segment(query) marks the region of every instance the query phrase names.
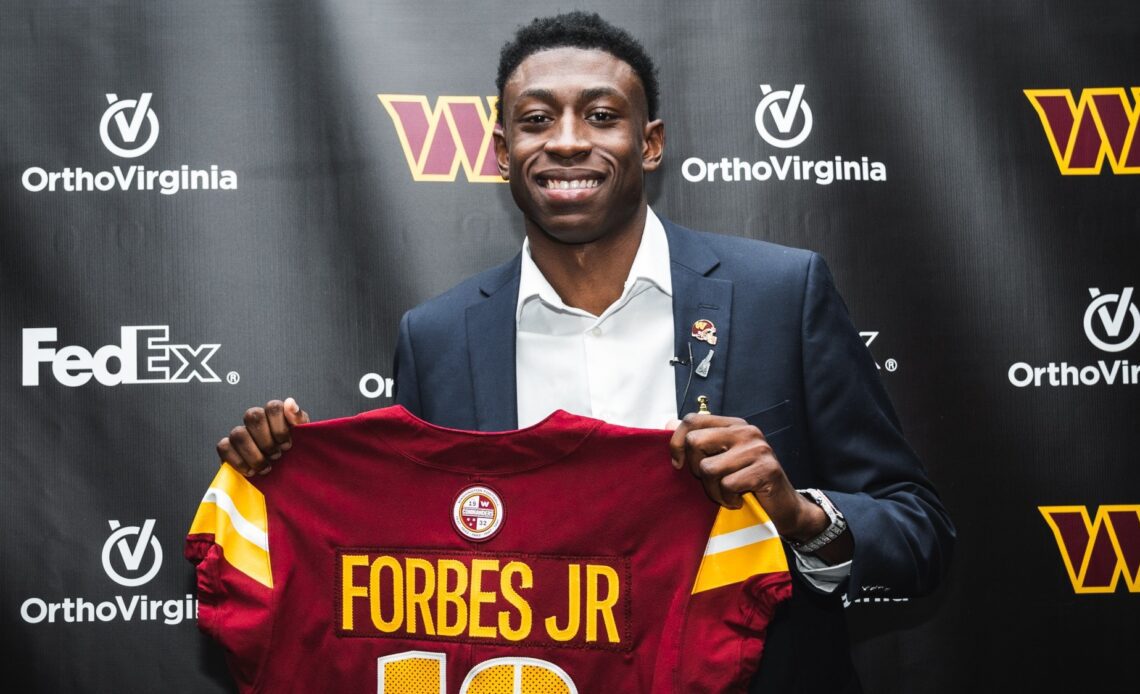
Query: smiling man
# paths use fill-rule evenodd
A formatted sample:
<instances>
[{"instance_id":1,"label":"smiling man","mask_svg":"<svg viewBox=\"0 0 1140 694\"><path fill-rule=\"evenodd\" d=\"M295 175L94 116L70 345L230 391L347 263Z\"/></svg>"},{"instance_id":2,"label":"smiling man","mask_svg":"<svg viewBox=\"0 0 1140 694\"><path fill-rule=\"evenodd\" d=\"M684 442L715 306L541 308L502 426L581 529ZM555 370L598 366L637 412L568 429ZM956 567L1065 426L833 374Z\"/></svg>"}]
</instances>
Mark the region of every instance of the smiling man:
<instances>
[{"instance_id":1,"label":"smiling man","mask_svg":"<svg viewBox=\"0 0 1140 694\"><path fill-rule=\"evenodd\" d=\"M797 585L791 602L772 622L754 692L848 692L860 690L849 656L840 595L910 596L931 591L947 567L954 529L918 460L906 443L867 349L854 329L823 260L813 253L746 239L690 231L658 217L647 205L644 178L660 166L666 141L653 62L632 36L594 16L577 12L532 21L503 48L498 75L501 126L494 135L498 165L523 216L526 238L520 255L407 312L401 322L396 360L397 401L429 422L461 429L492 431L527 426L560 409L630 426L657 427L682 416L671 442L672 464L693 474L716 503L737 508L746 492L755 495L795 555ZM266 469L289 445L289 426L307 418L291 400L249 410L245 422L218 445L219 456L247 474ZM638 479L627 488L612 493L637 494ZM697 414L700 400L718 414Z\"/></svg>"}]
</instances>

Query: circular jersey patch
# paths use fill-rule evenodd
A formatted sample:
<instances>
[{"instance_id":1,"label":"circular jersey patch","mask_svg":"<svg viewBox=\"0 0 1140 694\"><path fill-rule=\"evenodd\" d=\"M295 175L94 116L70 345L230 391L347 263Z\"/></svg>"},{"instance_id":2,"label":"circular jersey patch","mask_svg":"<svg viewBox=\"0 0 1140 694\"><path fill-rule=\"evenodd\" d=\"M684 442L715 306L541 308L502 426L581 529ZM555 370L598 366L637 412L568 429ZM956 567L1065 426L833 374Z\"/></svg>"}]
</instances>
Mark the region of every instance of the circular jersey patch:
<instances>
[{"instance_id":1,"label":"circular jersey patch","mask_svg":"<svg viewBox=\"0 0 1140 694\"><path fill-rule=\"evenodd\" d=\"M489 540L497 534L502 525L504 517L504 509L501 497L493 490L485 486L472 486L464 489L458 494L453 506L453 525L460 534L468 539L478 542Z\"/></svg>"}]
</instances>

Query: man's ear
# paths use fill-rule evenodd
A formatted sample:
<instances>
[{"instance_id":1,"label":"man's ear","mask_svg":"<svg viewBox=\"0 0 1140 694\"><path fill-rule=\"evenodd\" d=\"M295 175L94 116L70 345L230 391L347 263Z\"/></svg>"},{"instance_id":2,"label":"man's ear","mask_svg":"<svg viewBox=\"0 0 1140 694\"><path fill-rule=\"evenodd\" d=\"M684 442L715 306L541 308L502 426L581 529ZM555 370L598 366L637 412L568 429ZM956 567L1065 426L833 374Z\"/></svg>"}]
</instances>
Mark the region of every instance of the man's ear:
<instances>
[{"instance_id":1,"label":"man's ear","mask_svg":"<svg viewBox=\"0 0 1140 694\"><path fill-rule=\"evenodd\" d=\"M662 160L665 146L665 123L660 119L646 123L643 133L643 170L649 172L657 170Z\"/></svg>"},{"instance_id":2,"label":"man's ear","mask_svg":"<svg viewBox=\"0 0 1140 694\"><path fill-rule=\"evenodd\" d=\"M493 129L492 135L497 163L500 175L505 180L509 180L509 153L502 124L497 122Z\"/></svg>"}]
</instances>

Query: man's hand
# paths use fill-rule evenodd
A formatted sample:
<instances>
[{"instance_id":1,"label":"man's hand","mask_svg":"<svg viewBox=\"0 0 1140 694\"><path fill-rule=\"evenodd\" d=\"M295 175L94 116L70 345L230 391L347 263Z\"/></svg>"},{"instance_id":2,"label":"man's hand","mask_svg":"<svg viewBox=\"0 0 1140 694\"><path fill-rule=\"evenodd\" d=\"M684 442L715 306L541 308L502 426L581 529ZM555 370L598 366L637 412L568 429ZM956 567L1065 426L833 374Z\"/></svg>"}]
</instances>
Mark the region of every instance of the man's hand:
<instances>
[{"instance_id":1,"label":"man's hand","mask_svg":"<svg viewBox=\"0 0 1140 694\"><path fill-rule=\"evenodd\" d=\"M244 424L236 427L217 444L216 450L222 462L227 462L243 475L264 474L270 470L272 461L279 459L283 453L291 448L291 430L294 425L310 422L308 414L300 409L293 397L283 401L271 400L263 407L252 407L244 413Z\"/></svg>"},{"instance_id":2,"label":"man's hand","mask_svg":"<svg viewBox=\"0 0 1140 694\"><path fill-rule=\"evenodd\" d=\"M714 502L729 508L739 508L743 504L742 495L751 491L768 514L780 535L787 539L801 542L816 536L828 527L829 519L821 508L798 493L787 478L771 447L760 430L742 419L708 414L689 414L676 426L670 445L673 466L677 469L686 468L701 481L707 494Z\"/></svg>"}]
</instances>

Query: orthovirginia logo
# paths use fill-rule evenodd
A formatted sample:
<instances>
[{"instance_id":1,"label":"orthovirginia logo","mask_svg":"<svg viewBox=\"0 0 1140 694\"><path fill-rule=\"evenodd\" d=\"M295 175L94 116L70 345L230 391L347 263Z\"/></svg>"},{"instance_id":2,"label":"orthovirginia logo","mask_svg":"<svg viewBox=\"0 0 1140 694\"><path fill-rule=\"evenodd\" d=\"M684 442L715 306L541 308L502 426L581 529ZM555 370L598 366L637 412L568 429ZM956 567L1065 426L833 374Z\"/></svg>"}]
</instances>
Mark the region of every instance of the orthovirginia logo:
<instances>
[{"instance_id":1,"label":"orthovirginia logo","mask_svg":"<svg viewBox=\"0 0 1140 694\"><path fill-rule=\"evenodd\" d=\"M123 526L116 520L110 520L109 524L112 531L103 546L101 557L104 570L113 581L125 587L136 587L151 581L162 566L163 554L161 545L153 533L155 519L146 519L142 527L134 526ZM121 562L115 560L114 549L119 551ZM151 558L148 564L144 566L143 561L149 554ZM133 542L127 540L134 536Z\"/></svg>"},{"instance_id":2,"label":"orthovirginia logo","mask_svg":"<svg viewBox=\"0 0 1140 694\"><path fill-rule=\"evenodd\" d=\"M237 173L212 164L207 168L196 168L186 164L167 169L149 169L141 165L114 165L110 170L92 171L79 166L53 171L37 166L26 168L21 178L24 189L30 192L67 192L156 191L166 195L172 195L185 190L236 190L238 186ZM101 117L98 130L100 139L109 152L123 159L133 159L144 155L154 147L160 133L159 118L151 106L153 93L143 92L138 99L120 99L116 93L105 94L109 106Z\"/></svg>"},{"instance_id":3,"label":"orthovirginia logo","mask_svg":"<svg viewBox=\"0 0 1140 694\"><path fill-rule=\"evenodd\" d=\"M105 111L100 122L100 138L109 151L123 158L134 158L146 153L154 146L159 133L159 122L155 113L150 107L152 93L143 93L138 100L119 100L116 94L106 94L110 107ZM129 147L122 147L112 139L109 127L112 121L116 124L121 142ZM137 145L142 126L145 121L149 126L149 136ZM125 113L128 109L132 109L129 119Z\"/></svg>"},{"instance_id":4,"label":"orthovirginia logo","mask_svg":"<svg viewBox=\"0 0 1140 694\"><path fill-rule=\"evenodd\" d=\"M694 156L685 159L682 165L682 175L690 183L722 181L727 182L754 181L813 181L822 186L838 181L867 181L882 182L887 180L887 171L884 163L862 156L856 159L848 159L838 155L816 160L790 154L781 156L773 154L762 160L752 161L737 156L708 159ZM759 101L753 116L756 131L767 144L782 150L798 147L809 138L814 123L812 110L804 97L805 85L797 84L790 90L778 90L767 84L760 86L762 97Z\"/></svg>"},{"instance_id":5,"label":"orthovirginia logo","mask_svg":"<svg viewBox=\"0 0 1140 694\"><path fill-rule=\"evenodd\" d=\"M1108 293L1094 287L1088 289L1091 300L1084 313L1083 326L1086 337L1093 345L1104 352L1117 353L1132 347L1140 337L1140 311L1133 300L1134 287L1124 287L1120 293ZM1064 362L1035 367L1025 362L1011 364L1007 375L1011 384L1017 387L1038 386L1093 386L1103 383L1107 385L1137 385L1140 381L1140 364L1132 364L1126 359L1107 361L1102 359L1091 365L1078 366Z\"/></svg>"},{"instance_id":6,"label":"orthovirginia logo","mask_svg":"<svg viewBox=\"0 0 1140 694\"><path fill-rule=\"evenodd\" d=\"M90 597L66 597L61 600L49 601L39 597L26 598L21 604L20 613L23 622L31 624L52 623L129 622L146 621L159 622L172 626L195 618L197 614L197 601L191 593L179 598L161 600L136 594L131 596L115 595L112 599L99 601ZM163 557L161 545L153 533L156 520L147 518L141 526L124 526L116 520L109 520L111 532L103 544L101 554L102 566L108 577L118 585L129 588L141 586L154 578L161 568Z\"/></svg>"},{"instance_id":7,"label":"orthovirginia logo","mask_svg":"<svg viewBox=\"0 0 1140 694\"><path fill-rule=\"evenodd\" d=\"M761 85L761 91L765 95L760 101L755 112L755 125L762 138L772 146L785 149L795 147L802 143L810 134L813 124L811 108L803 98L804 85L796 84L791 92L785 90L775 91L768 85ZM803 116L798 130L792 131L798 116L802 112ZM775 128L778 134L773 134L768 127L769 120ZM781 110L779 102L788 102Z\"/></svg>"},{"instance_id":8,"label":"orthovirginia logo","mask_svg":"<svg viewBox=\"0 0 1140 694\"><path fill-rule=\"evenodd\" d=\"M1096 510L1095 519L1091 519L1087 508L1083 506L1040 506L1039 510L1052 531L1075 593L1111 593L1117 590L1119 580L1122 576L1130 593L1140 592L1140 505L1103 505Z\"/></svg>"},{"instance_id":9,"label":"orthovirginia logo","mask_svg":"<svg viewBox=\"0 0 1140 694\"><path fill-rule=\"evenodd\" d=\"M425 95L378 94L378 98L392 119L414 181L455 181L461 166L469 182L503 182L497 167L492 136L497 117L497 97L455 96L439 96L433 109Z\"/></svg>"},{"instance_id":10,"label":"orthovirginia logo","mask_svg":"<svg viewBox=\"0 0 1140 694\"><path fill-rule=\"evenodd\" d=\"M1090 342L1100 349L1107 352L1120 352L1132 346L1140 336L1140 312L1132 300L1134 287L1125 287L1120 294L1102 293L1096 288L1090 288L1089 293L1093 300L1086 309L1083 324L1086 335ZM1126 322L1131 322L1131 328L1128 332L1124 328ZM1098 328L1103 328L1102 336Z\"/></svg>"},{"instance_id":11,"label":"orthovirginia logo","mask_svg":"<svg viewBox=\"0 0 1140 694\"><path fill-rule=\"evenodd\" d=\"M1140 87L1131 87L1131 104L1124 87L1083 89L1078 102L1070 89L1026 89L1024 93L1037 112L1061 174L1066 175L1095 175L1101 173L1106 156L1114 174L1140 174L1140 145L1136 138L1137 124L1140 119Z\"/></svg>"},{"instance_id":12,"label":"orthovirginia logo","mask_svg":"<svg viewBox=\"0 0 1140 694\"><path fill-rule=\"evenodd\" d=\"M358 388L361 395L367 398L373 399L382 397L389 398L393 397L395 383L393 378L383 376L379 373L371 372L362 376L358 383Z\"/></svg>"}]
</instances>

